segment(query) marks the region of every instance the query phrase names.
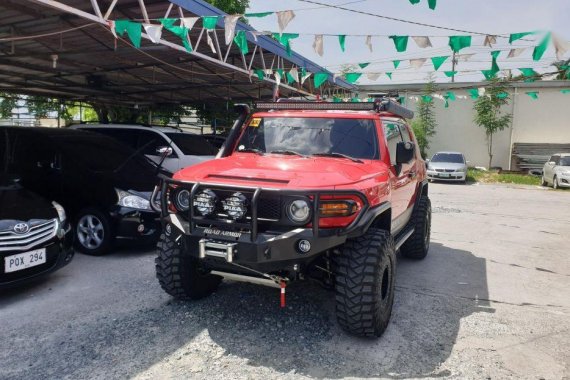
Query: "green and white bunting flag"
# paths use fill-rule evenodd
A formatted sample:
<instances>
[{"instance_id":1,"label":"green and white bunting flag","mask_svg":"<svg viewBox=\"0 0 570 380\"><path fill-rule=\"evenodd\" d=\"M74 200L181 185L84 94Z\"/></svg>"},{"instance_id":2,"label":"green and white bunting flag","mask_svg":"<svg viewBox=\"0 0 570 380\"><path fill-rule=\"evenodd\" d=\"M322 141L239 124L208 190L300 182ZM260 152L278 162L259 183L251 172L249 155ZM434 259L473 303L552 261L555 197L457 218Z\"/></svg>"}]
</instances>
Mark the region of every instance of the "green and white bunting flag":
<instances>
[{"instance_id":1,"label":"green and white bunting flag","mask_svg":"<svg viewBox=\"0 0 570 380\"><path fill-rule=\"evenodd\" d=\"M409 36L390 36L389 38L393 40L397 52L403 52L407 50L407 47Z\"/></svg>"},{"instance_id":2,"label":"green and white bunting flag","mask_svg":"<svg viewBox=\"0 0 570 380\"><path fill-rule=\"evenodd\" d=\"M456 53L463 49L471 46L472 38L471 36L450 36L449 39L449 45L452 50Z\"/></svg>"}]
</instances>

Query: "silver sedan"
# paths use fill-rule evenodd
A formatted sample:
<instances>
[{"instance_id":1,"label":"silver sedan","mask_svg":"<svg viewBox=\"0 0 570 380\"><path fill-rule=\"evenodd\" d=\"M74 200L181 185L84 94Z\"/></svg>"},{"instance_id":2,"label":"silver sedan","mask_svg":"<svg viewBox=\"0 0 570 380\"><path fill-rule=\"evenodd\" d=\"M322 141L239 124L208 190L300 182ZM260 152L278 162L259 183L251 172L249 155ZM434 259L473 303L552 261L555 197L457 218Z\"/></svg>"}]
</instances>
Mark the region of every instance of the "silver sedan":
<instances>
[{"instance_id":1,"label":"silver sedan","mask_svg":"<svg viewBox=\"0 0 570 380\"><path fill-rule=\"evenodd\" d=\"M427 160L427 175L429 180L437 180L459 182L465 183L467 174L467 162L463 154L458 152L439 152L434 154L431 160Z\"/></svg>"}]
</instances>

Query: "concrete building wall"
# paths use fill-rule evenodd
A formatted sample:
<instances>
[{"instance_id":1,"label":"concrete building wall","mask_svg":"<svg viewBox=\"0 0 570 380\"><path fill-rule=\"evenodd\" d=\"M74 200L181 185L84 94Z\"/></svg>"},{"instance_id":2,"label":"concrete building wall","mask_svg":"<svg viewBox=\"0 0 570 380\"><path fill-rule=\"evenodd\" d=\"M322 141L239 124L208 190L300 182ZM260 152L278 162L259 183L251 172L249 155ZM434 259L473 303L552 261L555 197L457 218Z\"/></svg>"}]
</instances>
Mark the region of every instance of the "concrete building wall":
<instances>
[{"instance_id":1,"label":"concrete building wall","mask_svg":"<svg viewBox=\"0 0 570 380\"><path fill-rule=\"evenodd\" d=\"M436 135L432 137L428 152L430 156L439 151L458 151L464 153L471 166L488 166L489 159L487 147L487 139L483 128L477 126L474 122L473 100L469 99L459 99L449 102L449 108L445 108L442 100L434 99L437 124ZM507 169L510 158L510 128L494 135L493 140L493 165ZM407 106L415 111L417 102L409 98ZM454 90L455 96L468 95L465 90ZM505 106L505 111L510 113L512 106Z\"/></svg>"},{"instance_id":2,"label":"concrete building wall","mask_svg":"<svg viewBox=\"0 0 570 380\"><path fill-rule=\"evenodd\" d=\"M526 90L520 89L518 91L519 95L516 100L515 107L515 114L513 133L513 141L523 143L570 143L570 94L562 94L559 89L551 88L542 88L537 90L539 91L539 100L534 100L525 94ZM570 89L570 82L568 86Z\"/></svg>"}]
</instances>

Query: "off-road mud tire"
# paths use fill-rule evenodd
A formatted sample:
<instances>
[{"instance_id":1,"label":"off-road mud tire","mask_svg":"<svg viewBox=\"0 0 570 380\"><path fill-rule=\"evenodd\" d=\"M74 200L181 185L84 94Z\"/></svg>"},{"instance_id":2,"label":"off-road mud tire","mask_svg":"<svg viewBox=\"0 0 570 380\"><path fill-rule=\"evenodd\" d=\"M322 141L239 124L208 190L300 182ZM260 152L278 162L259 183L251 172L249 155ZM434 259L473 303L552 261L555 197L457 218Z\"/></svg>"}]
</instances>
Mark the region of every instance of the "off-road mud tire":
<instances>
[{"instance_id":1,"label":"off-road mud tire","mask_svg":"<svg viewBox=\"0 0 570 380\"><path fill-rule=\"evenodd\" d=\"M402 246L401 245L400 251L403 256L407 258L418 260L424 259L427 255L429 250L431 227L431 204L430 199L426 196L422 196L415 208L410 223L414 228L414 232Z\"/></svg>"},{"instance_id":2,"label":"off-road mud tire","mask_svg":"<svg viewBox=\"0 0 570 380\"><path fill-rule=\"evenodd\" d=\"M384 230L370 228L366 234L360 237L347 240L339 255L335 256L334 262L336 301L336 314L339 325L346 331L357 336L370 337L379 337L386 329L390 319L394 298L394 291L396 267L396 258L394 242L389 232Z\"/></svg>"},{"instance_id":3,"label":"off-road mud tire","mask_svg":"<svg viewBox=\"0 0 570 380\"><path fill-rule=\"evenodd\" d=\"M199 299L207 296L214 292L218 287L223 277L210 274L201 268L197 259L187 254L181 245L179 245L172 239L162 233L157 246L157 255L155 262L156 276L162 288L165 292L178 299Z\"/></svg>"}]
</instances>

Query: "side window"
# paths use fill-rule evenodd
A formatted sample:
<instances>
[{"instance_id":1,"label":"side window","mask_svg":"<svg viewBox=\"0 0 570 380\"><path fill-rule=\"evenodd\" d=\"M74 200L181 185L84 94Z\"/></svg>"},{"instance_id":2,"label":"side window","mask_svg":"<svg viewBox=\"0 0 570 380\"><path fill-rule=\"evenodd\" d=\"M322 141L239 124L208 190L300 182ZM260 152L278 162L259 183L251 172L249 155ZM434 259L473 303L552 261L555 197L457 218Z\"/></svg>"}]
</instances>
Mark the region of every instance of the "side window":
<instances>
[{"instance_id":1,"label":"side window","mask_svg":"<svg viewBox=\"0 0 570 380\"><path fill-rule=\"evenodd\" d=\"M31 133L12 133L12 154L10 162L12 171L16 172L23 175L34 175L52 169L61 169L61 158L59 153L51 146L42 141L41 137Z\"/></svg>"},{"instance_id":2,"label":"side window","mask_svg":"<svg viewBox=\"0 0 570 380\"><path fill-rule=\"evenodd\" d=\"M138 130L122 129L117 129L110 127L103 127L101 128L91 128L86 130L102 134L112 138L128 146L133 149L137 149L137 134Z\"/></svg>"},{"instance_id":3,"label":"side window","mask_svg":"<svg viewBox=\"0 0 570 380\"><path fill-rule=\"evenodd\" d=\"M168 146L168 142L159 134L151 131L138 130L138 140L137 149L145 148L141 150L141 154L155 156L159 155L157 152L157 148L161 147ZM174 157L174 154L169 157Z\"/></svg>"},{"instance_id":4,"label":"side window","mask_svg":"<svg viewBox=\"0 0 570 380\"><path fill-rule=\"evenodd\" d=\"M560 161L560 156L553 156L553 160L555 165L559 165Z\"/></svg>"},{"instance_id":5,"label":"side window","mask_svg":"<svg viewBox=\"0 0 570 380\"><path fill-rule=\"evenodd\" d=\"M396 152L398 143L403 141L401 132L400 127L397 123L388 121L383 121L384 133L386 137L387 146L389 151L392 166L396 164Z\"/></svg>"}]
</instances>

